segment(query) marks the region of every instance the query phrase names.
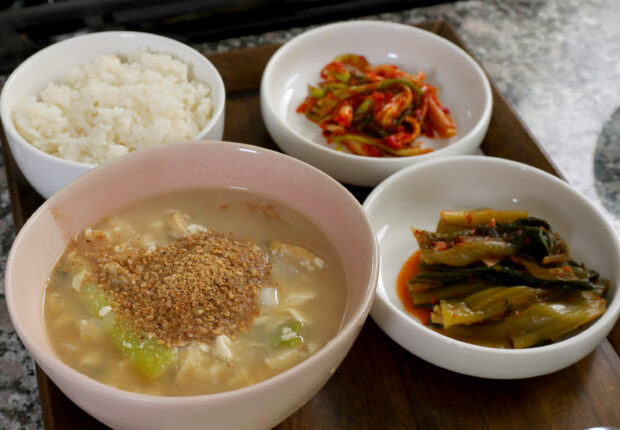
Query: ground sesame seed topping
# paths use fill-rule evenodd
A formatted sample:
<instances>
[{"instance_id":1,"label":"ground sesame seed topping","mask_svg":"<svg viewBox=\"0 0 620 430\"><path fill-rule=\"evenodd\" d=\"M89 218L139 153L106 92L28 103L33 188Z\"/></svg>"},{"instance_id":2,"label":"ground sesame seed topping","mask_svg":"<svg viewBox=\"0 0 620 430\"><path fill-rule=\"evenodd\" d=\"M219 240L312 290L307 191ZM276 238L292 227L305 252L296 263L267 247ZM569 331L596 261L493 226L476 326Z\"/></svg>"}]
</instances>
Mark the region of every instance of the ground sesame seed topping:
<instances>
[{"instance_id":1,"label":"ground sesame seed topping","mask_svg":"<svg viewBox=\"0 0 620 430\"><path fill-rule=\"evenodd\" d=\"M235 335L250 325L257 313L257 295L270 271L270 266L265 252L253 242L236 240L216 231L208 230L181 237L168 245L149 250L134 249L130 252L120 253L115 252L105 236L96 236L98 243L87 242L75 248L89 261L95 279L111 295L113 311L122 319L132 323L135 327L153 335L160 342L170 347L181 347L192 341L211 343L222 333L234 339Z\"/></svg>"}]
</instances>

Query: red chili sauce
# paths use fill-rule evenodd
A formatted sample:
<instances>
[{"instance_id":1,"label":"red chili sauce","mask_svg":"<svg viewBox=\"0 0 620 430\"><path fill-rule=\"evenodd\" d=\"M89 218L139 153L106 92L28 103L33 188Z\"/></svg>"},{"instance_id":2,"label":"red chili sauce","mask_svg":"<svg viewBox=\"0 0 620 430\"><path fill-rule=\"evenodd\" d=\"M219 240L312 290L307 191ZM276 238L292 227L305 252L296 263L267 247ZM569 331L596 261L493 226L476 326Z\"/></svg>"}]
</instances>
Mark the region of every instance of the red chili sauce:
<instances>
[{"instance_id":1,"label":"red chili sauce","mask_svg":"<svg viewBox=\"0 0 620 430\"><path fill-rule=\"evenodd\" d=\"M421 323L425 325L428 323L432 309L415 307L413 303L409 292L407 283L418 271L417 267L420 260L420 251L418 250L413 253L405 262L402 267L397 278L396 289L397 294L405 310L420 320Z\"/></svg>"}]
</instances>

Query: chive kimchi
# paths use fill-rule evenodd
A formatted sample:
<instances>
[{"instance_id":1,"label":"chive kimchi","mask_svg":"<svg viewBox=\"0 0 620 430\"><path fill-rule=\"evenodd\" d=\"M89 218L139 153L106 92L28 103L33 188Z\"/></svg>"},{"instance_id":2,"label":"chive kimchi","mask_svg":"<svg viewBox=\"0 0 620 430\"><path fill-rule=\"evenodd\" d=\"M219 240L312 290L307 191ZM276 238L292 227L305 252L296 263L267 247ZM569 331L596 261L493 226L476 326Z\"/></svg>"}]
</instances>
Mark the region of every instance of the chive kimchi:
<instances>
[{"instance_id":1,"label":"chive kimchi","mask_svg":"<svg viewBox=\"0 0 620 430\"><path fill-rule=\"evenodd\" d=\"M437 88L424 82L426 74L421 70L415 75L409 74L392 65L371 66L363 56L352 54L344 54L337 57L323 68L320 75L323 80L317 87L309 86L309 94L296 110L321 127L328 144L335 144L336 149L342 151L344 147L353 154L377 157L391 157L412 156L432 152L431 148L424 148L421 142L416 139L420 136L448 138L456 135L456 127L448 109L441 104L437 96Z\"/></svg>"},{"instance_id":2,"label":"chive kimchi","mask_svg":"<svg viewBox=\"0 0 620 430\"><path fill-rule=\"evenodd\" d=\"M420 248L420 258L415 273L407 284L412 306L419 308L429 308L428 325L453 338L485 346L512 348L526 348L560 340L569 336L604 313L606 309L605 293L609 285L609 281L601 280L598 273L571 258L569 246L561 236L553 231L546 221L529 216L526 211L496 211L487 209L465 211L443 211L435 233L411 228Z\"/></svg>"}]
</instances>

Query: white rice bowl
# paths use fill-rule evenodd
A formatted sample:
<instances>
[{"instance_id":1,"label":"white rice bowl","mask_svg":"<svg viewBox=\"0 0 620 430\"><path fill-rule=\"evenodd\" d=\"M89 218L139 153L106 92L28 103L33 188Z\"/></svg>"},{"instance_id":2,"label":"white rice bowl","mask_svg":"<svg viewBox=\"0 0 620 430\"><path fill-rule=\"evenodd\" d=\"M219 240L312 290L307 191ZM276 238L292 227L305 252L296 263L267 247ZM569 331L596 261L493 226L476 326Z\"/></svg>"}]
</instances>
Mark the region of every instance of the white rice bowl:
<instances>
[{"instance_id":1,"label":"white rice bowl","mask_svg":"<svg viewBox=\"0 0 620 430\"><path fill-rule=\"evenodd\" d=\"M191 78L187 64L168 55L145 51L138 51L125 60L115 55L103 55L80 67L75 67L68 70L60 84L50 83L38 97L30 96L15 108L12 117L18 133L28 142L46 153L68 160L94 164L99 164L134 150L164 143L190 139L195 136L206 126L213 114L210 86Z\"/></svg>"}]
</instances>

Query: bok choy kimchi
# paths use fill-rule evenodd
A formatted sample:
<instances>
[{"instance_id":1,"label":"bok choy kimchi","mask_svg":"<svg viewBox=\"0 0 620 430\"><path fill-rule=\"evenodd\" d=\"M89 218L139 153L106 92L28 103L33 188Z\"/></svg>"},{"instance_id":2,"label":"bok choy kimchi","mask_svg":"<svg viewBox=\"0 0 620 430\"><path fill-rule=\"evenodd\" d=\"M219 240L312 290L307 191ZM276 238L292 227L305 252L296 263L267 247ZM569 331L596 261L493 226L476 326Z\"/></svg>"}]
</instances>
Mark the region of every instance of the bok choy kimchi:
<instances>
[{"instance_id":1,"label":"bok choy kimchi","mask_svg":"<svg viewBox=\"0 0 620 430\"><path fill-rule=\"evenodd\" d=\"M408 293L400 296L411 300L407 305L413 309L426 310L422 322L450 337L485 346L509 348L524 348L542 345L563 339L574 334L604 313L606 309L605 295L610 283L601 279L598 272L571 258L569 244L545 221L528 215L527 211L496 211L488 209L461 211L442 211L436 231L432 232L411 228L419 247L419 258L407 260L416 267L410 269L411 276L404 287Z\"/></svg>"}]
</instances>

